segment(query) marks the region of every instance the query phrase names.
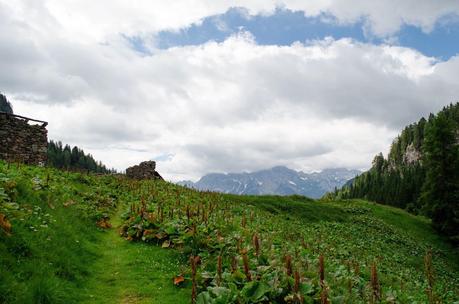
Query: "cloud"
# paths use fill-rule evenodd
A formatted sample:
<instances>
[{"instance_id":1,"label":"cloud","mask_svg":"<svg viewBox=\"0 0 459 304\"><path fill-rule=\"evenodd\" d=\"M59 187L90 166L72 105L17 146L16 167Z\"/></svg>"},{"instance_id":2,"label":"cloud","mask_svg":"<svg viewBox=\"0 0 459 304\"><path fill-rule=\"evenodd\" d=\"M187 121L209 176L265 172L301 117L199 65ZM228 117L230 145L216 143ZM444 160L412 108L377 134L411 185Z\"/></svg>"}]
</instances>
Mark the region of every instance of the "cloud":
<instances>
[{"instance_id":1,"label":"cloud","mask_svg":"<svg viewBox=\"0 0 459 304\"><path fill-rule=\"evenodd\" d=\"M152 1L166 15L149 23L150 6L140 1L121 18L121 2L114 1L109 11L98 2L80 2L47 1L30 11L25 4L16 6L0 2L0 68L5 72L0 75L0 89L10 97L18 113L49 121L49 138L81 147L109 165L122 169L144 160L158 158L158 169L166 179L195 179L208 172L255 170L281 164L305 171L337 166L366 168L376 153L387 150L389 143L402 127L456 99L459 95L459 56L443 62L425 56L413 49L357 42L350 39L335 40L331 38L286 46L258 46L249 32L242 32L220 43L209 42L202 45L153 50L150 56L138 54L118 32L153 31L167 27L176 28L194 22L211 11L226 10L226 5L198 3L183 20L175 16L168 20L169 8ZM270 12L271 8L262 1L251 4L250 12ZM306 10L312 13L332 9L317 7ZM354 18L343 10L341 19ZM87 14L78 6L84 3ZM138 12L138 19L134 22L132 16Z\"/></svg>"},{"instance_id":2,"label":"cloud","mask_svg":"<svg viewBox=\"0 0 459 304\"><path fill-rule=\"evenodd\" d=\"M179 30L200 22L206 17L222 14L232 7L243 7L247 12L248 17L260 14L269 15L274 13L277 8L281 7L293 10L303 11L306 16L319 17L343 24L354 23L363 21L368 34L384 37L395 34L404 25L412 25L420 28L426 32L430 32L440 20L459 15L459 3L455 0L400 0L351 0L347 1L335 0L324 1L320 0L238 0L234 1L218 0L178 0L171 2L167 2L159 0L138 0L134 2L128 2L121 0L102 0L96 1L86 0L72 1L74 0L12 1L1 0L0 2L9 7L12 14L19 19L28 20L34 23L46 26L46 30L55 29L63 39L82 42L93 41L104 42L121 33L131 36L144 36L164 30ZM46 18L45 25L42 18Z\"/></svg>"},{"instance_id":3,"label":"cloud","mask_svg":"<svg viewBox=\"0 0 459 304\"><path fill-rule=\"evenodd\" d=\"M334 17L337 22L344 23L354 23L360 21L364 21L368 33L373 35L385 37L395 33L404 25L409 25L420 27L424 32L428 32L432 31L438 21L444 17L452 15L459 15L459 2L452 0L439 1L431 0L406 0L402 1L394 0L380 0L370 1L362 0L342 1L338 0L324 1L314 1L286 0L286 6L291 9L304 10L306 15L311 16L327 13Z\"/></svg>"}]
</instances>

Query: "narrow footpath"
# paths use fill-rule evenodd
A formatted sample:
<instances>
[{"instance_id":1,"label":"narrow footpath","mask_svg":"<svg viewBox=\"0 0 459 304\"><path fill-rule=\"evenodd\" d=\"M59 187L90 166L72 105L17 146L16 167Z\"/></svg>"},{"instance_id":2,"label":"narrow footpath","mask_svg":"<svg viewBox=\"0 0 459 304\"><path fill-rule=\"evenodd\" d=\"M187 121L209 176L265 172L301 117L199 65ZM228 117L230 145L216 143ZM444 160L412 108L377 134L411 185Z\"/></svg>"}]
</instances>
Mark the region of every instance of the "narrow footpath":
<instances>
[{"instance_id":1,"label":"narrow footpath","mask_svg":"<svg viewBox=\"0 0 459 304\"><path fill-rule=\"evenodd\" d=\"M122 207L118 207L111 220L113 227L102 232L101 240L97 243L97 250L101 256L97 259L86 283L82 290L86 299L85 303L157 303L166 304L170 303L177 304L190 302L190 296L191 292L189 288L179 288L174 286L172 282L174 275L180 274L187 265L182 263L181 254L173 250L163 249L157 246L140 243L129 242L119 236L118 232L121 222Z\"/></svg>"}]
</instances>

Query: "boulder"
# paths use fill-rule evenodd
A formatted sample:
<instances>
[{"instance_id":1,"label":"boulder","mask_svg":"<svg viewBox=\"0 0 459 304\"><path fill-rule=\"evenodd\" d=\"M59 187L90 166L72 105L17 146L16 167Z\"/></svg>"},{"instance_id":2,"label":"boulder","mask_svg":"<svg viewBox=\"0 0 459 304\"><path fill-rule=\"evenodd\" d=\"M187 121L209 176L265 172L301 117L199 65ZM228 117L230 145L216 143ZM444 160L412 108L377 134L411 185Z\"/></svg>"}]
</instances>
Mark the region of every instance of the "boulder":
<instances>
[{"instance_id":1,"label":"boulder","mask_svg":"<svg viewBox=\"0 0 459 304\"><path fill-rule=\"evenodd\" d=\"M126 176L129 178L142 180L143 179L163 179L159 173L154 169L156 169L156 165L155 161L146 161L144 162L143 162L138 165L133 166L126 169Z\"/></svg>"}]
</instances>

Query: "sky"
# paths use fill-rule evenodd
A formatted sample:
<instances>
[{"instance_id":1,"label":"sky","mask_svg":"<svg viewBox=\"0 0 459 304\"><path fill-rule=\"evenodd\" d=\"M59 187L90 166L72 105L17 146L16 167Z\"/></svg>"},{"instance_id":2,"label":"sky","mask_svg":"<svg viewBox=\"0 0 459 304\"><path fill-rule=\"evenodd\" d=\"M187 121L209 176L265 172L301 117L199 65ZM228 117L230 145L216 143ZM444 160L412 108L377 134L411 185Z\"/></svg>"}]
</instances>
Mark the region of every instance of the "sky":
<instances>
[{"instance_id":1,"label":"sky","mask_svg":"<svg viewBox=\"0 0 459 304\"><path fill-rule=\"evenodd\" d=\"M157 170L168 180L195 180L207 173L254 171L280 165L307 172L337 167L367 169L377 152L387 153L391 142L403 127L459 99L459 2L455 0L321 0L235 0L178 0L174 1L148 0L40 0L0 0L0 90L12 102L15 113L48 121L49 138L80 147L108 166L121 170L145 160L157 160Z\"/></svg>"}]
</instances>

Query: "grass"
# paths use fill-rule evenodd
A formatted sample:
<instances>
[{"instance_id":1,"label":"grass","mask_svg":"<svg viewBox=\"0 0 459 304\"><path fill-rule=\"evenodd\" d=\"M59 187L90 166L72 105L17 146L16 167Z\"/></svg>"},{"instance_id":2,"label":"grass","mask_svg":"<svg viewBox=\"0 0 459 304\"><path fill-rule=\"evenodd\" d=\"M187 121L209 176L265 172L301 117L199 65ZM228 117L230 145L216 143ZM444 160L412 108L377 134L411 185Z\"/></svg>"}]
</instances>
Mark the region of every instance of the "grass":
<instances>
[{"instance_id":1,"label":"grass","mask_svg":"<svg viewBox=\"0 0 459 304\"><path fill-rule=\"evenodd\" d=\"M409 273L407 280L417 277L421 278L424 274L424 265L423 260L426 252L432 248L436 254L437 279L443 278L445 284L451 283L452 291L455 295L456 300L459 296L458 276L459 272L459 250L448 243L446 238L439 236L431 226L430 220L424 217L412 215L403 210L362 200L330 201L313 201L299 197L272 197L249 198L241 197L241 202L259 205L264 209L273 212L270 206L289 205L288 212L282 215L288 219L295 219L300 221L300 226L307 222L309 227L300 229L314 233L318 233L318 238L324 243L332 246L329 251L342 253L369 264L373 260L378 260L382 271L392 274L404 271ZM390 284L390 278L386 283Z\"/></svg>"},{"instance_id":2,"label":"grass","mask_svg":"<svg viewBox=\"0 0 459 304\"><path fill-rule=\"evenodd\" d=\"M299 196L240 196L198 192L160 181L131 181L117 176L94 176L36 167L9 165L0 161L0 214L6 215L12 226L11 235L7 234L7 228L0 226L0 303L190 303L192 275L188 260L190 256L198 257L197 272L194 278L197 284L197 303L302 303L317 303L325 296L333 303L369 303L376 292L382 303L428 303L427 291L432 283L432 299L444 303L459 303L459 252L433 231L428 220L394 208L359 200L331 202L313 200ZM426 277L424 269L424 256L431 251L433 273ZM114 226L110 229L101 229L95 223L107 220ZM177 275L185 280L178 288L171 281ZM324 270L319 267L320 257L324 257ZM318 273L323 271L325 279L321 280Z\"/></svg>"},{"instance_id":3,"label":"grass","mask_svg":"<svg viewBox=\"0 0 459 304\"><path fill-rule=\"evenodd\" d=\"M112 229L104 232L99 245L101 252L97 261L93 266L90 278L85 284L83 303L187 303L190 296L189 289L175 287L171 282L174 275L178 275L183 272L184 264L183 258L177 252L141 243L129 243L119 236L118 229ZM114 228L120 226L119 210L113 217Z\"/></svg>"},{"instance_id":4,"label":"grass","mask_svg":"<svg viewBox=\"0 0 459 304\"><path fill-rule=\"evenodd\" d=\"M12 235L8 236L1 230L0 235L0 264L1 268L0 281L0 303L71 303L78 298L78 288L82 286L83 279L89 274L90 269L88 261L92 261L96 255L94 243L97 230L89 218L77 210L65 210L58 198L66 199L62 189L56 189L56 195L49 195L42 187L35 172L46 173L42 170L36 170L32 168L22 169L10 169L6 172L6 166L2 164L0 170L3 188L8 194L3 196L0 212L6 214L12 223Z\"/></svg>"},{"instance_id":5,"label":"grass","mask_svg":"<svg viewBox=\"0 0 459 304\"><path fill-rule=\"evenodd\" d=\"M25 166L10 165L0 162L0 213L6 214L12 226L11 235L7 235L0 226L0 303L150 303L154 302L169 303L179 303L188 302L189 288L178 288L171 284L174 274L179 273L184 259L177 252L143 244L127 242L119 236L117 227L120 223L119 213L127 206L126 201L129 197L125 195L119 186L122 181L115 177L98 177L66 172L50 169ZM96 222L103 217L111 217L114 228L105 230L97 227Z\"/></svg>"},{"instance_id":6,"label":"grass","mask_svg":"<svg viewBox=\"0 0 459 304\"><path fill-rule=\"evenodd\" d=\"M357 200L336 202L316 201L298 196L283 197L269 196L238 196L196 192L172 185L143 183L135 186L138 197L126 219L124 230L126 236L135 240L169 245L186 254L200 256L202 263L197 280L200 293L196 301L200 303L224 303L274 301L282 304L301 300L307 302L319 301L326 289L328 298L337 303L366 303L371 301L373 285L382 286L378 296L387 303L423 303L428 300L426 293L427 284L424 269L424 256L432 250L435 273L434 300L452 304L459 299L458 253L431 229L429 221L390 207ZM323 255L326 262L326 279L324 284L318 281L318 260ZM292 289L293 270L299 272L300 288ZM218 275L217 265L219 257L223 260L222 283L216 279ZM255 236L261 240L262 255L257 255L253 241ZM284 262L287 257L293 257L294 269L285 271ZM234 269L231 263L235 258L240 265Z\"/></svg>"},{"instance_id":7,"label":"grass","mask_svg":"<svg viewBox=\"0 0 459 304\"><path fill-rule=\"evenodd\" d=\"M335 205L329 204L318 204L317 201L306 197L296 195L288 196L250 196L224 195L227 199L233 202L243 204L249 204L278 216L284 217L287 219L290 217L298 218L308 223L324 221L332 221L341 222L346 221L349 217L347 213L343 213L342 210Z\"/></svg>"}]
</instances>

